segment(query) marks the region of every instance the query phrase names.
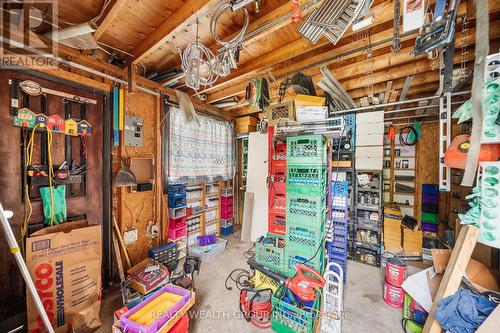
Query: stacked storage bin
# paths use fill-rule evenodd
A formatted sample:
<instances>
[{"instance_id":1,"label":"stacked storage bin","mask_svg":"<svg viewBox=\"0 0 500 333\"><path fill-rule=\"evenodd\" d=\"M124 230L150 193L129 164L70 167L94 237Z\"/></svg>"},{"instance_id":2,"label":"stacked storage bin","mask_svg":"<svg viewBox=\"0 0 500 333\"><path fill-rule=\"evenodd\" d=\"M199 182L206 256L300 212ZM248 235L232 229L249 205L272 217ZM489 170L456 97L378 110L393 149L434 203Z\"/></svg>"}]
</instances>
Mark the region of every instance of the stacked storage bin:
<instances>
[{"instance_id":1,"label":"stacked storage bin","mask_svg":"<svg viewBox=\"0 0 500 333\"><path fill-rule=\"evenodd\" d=\"M269 144L268 154L270 163L268 163L269 176L268 180L269 194L268 198L269 202L268 225L268 232L275 235L285 236L286 224L286 150L286 143L276 142L274 140L274 133L275 127L273 126L268 129L268 146Z\"/></svg>"},{"instance_id":2,"label":"stacked storage bin","mask_svg":"<svg viewBox=\"0 0 500 333\"><path fill-rule=\"evenodd\" d=\"M305 263L322 274L324 266L324 247L327 203L327 183L328 179L327 164L327 139L321 135L287 137L287 160L286 215L287 219L286 234L286 250L285 275L293 277L296 273L296 263Z\"/></svg>"},{"instance_id":3,"label":"stacked storage bin","mask_svg":"<svg viewBox=\"0 0 500 333\"><path fill-rule=\"evenodd\" d=\"M169 217L168 238L173 241L176 241L187 236L187 226L186 219L187 221L186 200L186 186L183 184L168 185L168 199Z\"/></svg>"},{"instance_id":4,"label":"stacked storage bin","mask_svg":"<svg viewBox=\"0 0 500 333\"><path fill-rule=\"evenodd\" d=\"M438 229L439 219L438 212L439 189L438 185L432 184L422 184L422 212L421 216L422 224L422 231L426 232L437 233Z\"/></svg>"},{"instance_id":5,"label":"stacked storage bin","mask_svg":"<svg viewBox=\"0 0 500 333\"><path fill-rule=\"evenodd\" d=\"M233 197L232 193L229 195L221 195L220 205L221 211L221 223L220 221L221 228L220 232L222 236L227 236L233 234L233 222L232 224L233 216Z\"/></svg>"},{"instance_id":6,"label":"stacked storage bin","mask_svg":"<svg viewBox=\"0 0 500 333\"><path fill-rule=\"evenodd\" d=\"M331 211L330 216L332 229L328 233L326 238L327 242L328 262L337 262L343 269L344 284L346 281L347 257L348 250L347 245L348 231L349 209L349 196L348 181L332 181L331 188L331 201L330 205Z\"/></svg>"}]
</instances>

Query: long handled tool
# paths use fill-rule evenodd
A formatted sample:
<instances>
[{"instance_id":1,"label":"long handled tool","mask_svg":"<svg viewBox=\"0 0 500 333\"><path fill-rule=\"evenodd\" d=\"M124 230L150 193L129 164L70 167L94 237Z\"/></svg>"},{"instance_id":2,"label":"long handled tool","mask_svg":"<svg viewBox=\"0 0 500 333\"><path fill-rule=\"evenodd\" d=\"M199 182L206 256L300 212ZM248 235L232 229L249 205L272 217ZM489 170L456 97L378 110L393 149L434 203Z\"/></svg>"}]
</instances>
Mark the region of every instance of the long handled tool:
<instances>
[{"instance_id":1,"label":"long handled tool","mask_svg":"<svg viewBox=\"0 0 500 333\"><path fill-rule=\"evenodd\" d=\"M31 278L27 267L20 252L17 242L10 225L7 219L11 217L13 213L4 211L4 210L0 202L0 222L2 225L5 235L11 251L15 258L19 267L19 268L34 301L41 318L46 328L48 333L54 333L51 323L48 317L41 300L38 294L35 286Z\"/></svg>"},{"instance_id":2,"label":"long handled tool","mask_svg":"<svg viewBox=\"0 0 500 333\"><path fill-rule=\"evenodd\" d=\"M131 268L132 267L130 259L128 255L128 253L122 237L121 234L120 229L118 225L115 217L113 215L113 222L115 231L121 247L122 247L124 256L128 266L127 265L127 269Z\"/></svg>"}]
</instances>

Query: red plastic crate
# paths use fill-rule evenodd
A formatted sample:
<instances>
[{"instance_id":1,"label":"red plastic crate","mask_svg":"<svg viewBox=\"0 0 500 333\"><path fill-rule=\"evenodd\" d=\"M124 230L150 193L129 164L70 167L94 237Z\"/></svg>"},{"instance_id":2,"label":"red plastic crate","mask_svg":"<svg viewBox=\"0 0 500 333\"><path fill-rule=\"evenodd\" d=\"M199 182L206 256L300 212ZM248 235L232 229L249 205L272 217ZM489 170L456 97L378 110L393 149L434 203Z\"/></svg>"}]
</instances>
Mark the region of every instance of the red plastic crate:
<instances>
[{"instance_id":1,"label":"red plastic crate","mask_svg":"<svg viewBox=\"0 0 500 333\"><path fill-rule=\"evenodd\" d=\"M172 240L176 240L180 238L185 237L187 234L187 224L185 223L178 225L174 228L171 228L169 225L168 234L168 239Z\"/></svg>"},{"instance_id":2,"label":"red plastic crate","mask_svg":"<svg viewBox=\"0 0 500 333\"><path fill-rule=\"evenodd\" d=\"M226 205L221 205L221 214L231 212L232 214L233 210L233 204L231 203Z\"/></svg>"},{"instance_id":3,"label":"red plastic crate","mask_svg":"<svg viewBox=\"0 0 500 333\"><path fill-rule=\"evenodd\" d=\"M233 196L221 196L221 197L220 201L221 205L226 205L230 203L232 204L233 202Z\"/></svg>"},{"instance_id":4,"label":"red plastic crate","mask_svg":"<svg viewBox=\"0 0 500 333\"><path fill-rule=\"evenodd\" d=\"M286 172L287 165L287 161L285 160L272 160L271 163L271 172L276 171L282 171Z\"/></svg>"},{"instance_id":5,"label":"red plastic crate","mask_svg":"<svg viewBox=\"0 0 500 333\"><path fill-rule=\"evenodd\" d=\"M281 214L285 214L286 210L286 195L278 194L270 190L269 193L269 211L274 213Z\"/></svg>"},{"instance_id":6,"label":"red plastic crate","mask_svg":"<svg viewBox=\"0 0 500 333\"><path fill-rule=\"evenodd\" d=\"M233 211L231 210L232 211L221 212L221 219L225 220L230 219L233 217Z\"/></svg>"},{"instance_id":7,"label":"red plastic crate","mask_svg":"<svg viewBox=\"0 0 500 333\"><path fill-rule=\"evenodd\" d=\"M269 191L273 193L282 195L286 195L286 171L274 171L274 169L271 173L271 177L269 179L268 188L269 186Z\"/></svg>"},{"instance_id":8,"label":"red plastic crate","mask_svg":"<svg viewBox=\"0 0 500 333\"><path fill-rule=\"evenodd\" d=\"M285 214L281 214L269 213L268 218L268 231L273 234L286 236L285 235L286 231L286 216Z\"/></svg>"},{"instance_id":9,"label":"red plastic crate","mask_svg":"<svg viewBox=\"0 0 500 333\"><path fill-rule=\"evenodd\" d=\"M186 222L188 217L187 215L182 217L181 217L173 219L174 218L169 218L169 229L172 228L177 228L183 225L186 225Z\"/></svg>"},{"instance_id":10,"label":"red plastic crate","mask_svg":"<svg viewBox=\"0 0 500 333\"><path fill-rule=\"evenodd\" d=\"M189 322L189 317L187 313L186 313L175 324L168 332L169 333L186 333L188 332Z\"/></svg>"}]
</instances>

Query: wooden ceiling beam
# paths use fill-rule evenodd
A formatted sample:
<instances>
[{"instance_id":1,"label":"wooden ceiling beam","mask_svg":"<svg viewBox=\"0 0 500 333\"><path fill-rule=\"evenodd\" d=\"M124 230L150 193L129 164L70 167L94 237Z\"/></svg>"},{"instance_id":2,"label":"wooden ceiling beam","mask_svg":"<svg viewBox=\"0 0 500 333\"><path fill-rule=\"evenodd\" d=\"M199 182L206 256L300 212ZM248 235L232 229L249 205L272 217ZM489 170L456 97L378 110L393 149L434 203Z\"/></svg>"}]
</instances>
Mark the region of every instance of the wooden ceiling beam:
<instances>
[{"instance_id":1,"label":"wooden ceiling beam","mask_svg":"<svg viewBox=\"0 0 500 333\"><path fill-rule=\"evenodd\" d=\"M292 2L287 2L263 16L260 17L256 20L250 23L247 29L247 34L248 34L261 28L267 24L279 19L292 11L293 7ZM244 40L243 47L269 35L288 25L293 23L290 18L288 18L277 23L270 28ZM161 84L166 85L180 80L185 77L183 73L173 78L161 82ZM227 41L231 40L239 34L240 30L238 30L229 35L222 38L222 40ZM314 8L318 6L322 2L319 2L311 6L302 12L305 15ZM220 47L216 42L209 47L214 52ZM306 0L302 1L302 5L306 5L314 0Z\"/></svg>"},{"instance_id":2,"label":"wooden ceiling beam","mask_svg":"<svg viewBox=\"0 0 500 333\"><path fill-rule=\"evenodd\" d=\"M350 43L345 39L350 35L349 31L334 48L330 50L324 55L321 53L317 53L318 49L329 43L320 41L317 45L308 44L308 51L300 51L303 41L298 40L290 45L280 48L260 57L248 65L244 64L235 72L227 78L218 81L215 86L208 89L208 101L212 102L241 94L244 90L246 86L246 81L256 77L260 74L264 75L266 68L277 67L276 64L282 63L288 59L296 58L307 53L311 54L311 57L300 60L284 68L271 71L274 77L299 69L305 66L309 63L314 63L319 61L323 58L334 58L343 52L336 51L341 48L345 51L346 49L360 47L364 41L362 40ZM380 14L375 16L377 25L370 27L372 32L385 22L392 22L393 8L385 2L372 9ZM392 38L392 28L372 35L372 44L375 44L374 38L381 40ZM500 11L500 1L496 1L490 7L490 15ZM466 4L462 3L459 8L459 15L465 14L466 9ZM404 41L415 36L405 36ZM336 60L327 61L328 64ZM469 20L475 19L469 16ZM274 59L279 57L281 60ZM386 7L382 7L385 3Z\"/></svg>"},{"instance_id":3,"label":"wooden ceiling beam","mask_svg":"<svg viewBox=\"0 0 500 333\"><path fill-rule=\"evenodd\" d=\"M120 12L124 7L127 1L128 0L116 0L111 6L101 23L99 25L97 29L93 34L94 40L98 41L102 36L109 28L117 17Z\"/></svg>"},{"instance_id":4,"label":"wooden ceiling beam","mask_svg":"<svg viewBox=\"0 0 500 333\"><path fill-rule=\"evenodd\" d=\"M414 57L410 56L409 52L413 50L413 46L402 49L396 56L389 52L371 59L362 61L346 66L340 62L338 66L334 64L330 67L339 80L349 77L352 77L364 74L368 65L373 61L373 71L379 70L383 68L414 61L425 57L425 55ZM223 90L217 91L208 95L208 102L212 102L233 96L239 95L245 91L246 81L233 85ZM318 60L323 57L327 59L341 56L349 51L349 45L356 44L356 46L361 47L360 42L366 43L366 41L358 41L338 48L341 50L334 49L327 52L327 56L320 54L314 56L314 60ZM494 39L500 37L500 21L495 22L490 25L490 39ZM278 79L291 70L294 66L289 66L271 72L274 77ZM468 30L467 40L466 42L470 45L474 44L475 34L475 28ZM464 43L463 32L458 32L455 40L457 49ZM312 75L319 73L317 66L300 71L305 74ZM374 39L383 41L390 31L384 31L373 36ZM378 50L388 46L391 42L387 42L375 47L371 50ZM361 51L342 58L343 61L359 55ZM306 64L308 59L299 62L300 66ZM321 78L321 74L320 76L313 78L313 83ZM404 41L411 40L413 36L408 36ZM335 60L325 61L326 64L335 62Z\"/></svg>"},{"instance_id":5,"label":"wooden ceiling beam","mask_svg":"<svg viewBox=\"0 0 500 333\"><path fill-rule=\"evenodd\" d=\"M291 13L293 9L293 5L291 0L254 21L250 24L247 30L247 34L257 30L262 27ZM299 25L292 22L290 17L286 19L282 20L268 29L266 29L259 33L247 39L246 38L242 45L247 45L267 36L273 33L290 24ZM302 11L303 15L306 15L321 3L321 1L317 3L310 6L306 9ZM226 37L225 36L224 40L230 40L234 38L240 32L238 31ZM300 2L302 6L307 5L313 2L313 0L304 0Z\"/></svg>"},{"instance_id":6,"label":"wooden ceiling beam","mask_svg":"<svg viewBox=\"0 0 500 333\"><path fill-rule=\"evenodd\" d=\"M132 61L135 65L154 51L167 41L178 33L182 31L187 23L195 21L198 17L205 14L220 1L216 0L210 0L206 1L200 0L187 0L176 12L171 15L150 34L145 37L131 52L134 55Z\"/></svg>"},{"instance_id":7,"label":"wooden ceiling beam","mask_svg":"<svg viewBox=\"0 0 500 333\"><path fill-rule=\"evenodd\" d=\"M274 65L318 49L332 43L323 38L316 44L312 44L305 38L300 37L289 44L269 52L241 65L226 78L220 78L214 86L208 88L203 92L215 91L225 83L234 84L235 81L244 80L255 77L260 72ZM393 20L393 15L394 9L390 0L383 3L372 8L376 19L375 24L378 25ZM343 44L352 42L346 39L353 35L352 29L350 27L339 43Z\"/></svg>"}]
</instances>

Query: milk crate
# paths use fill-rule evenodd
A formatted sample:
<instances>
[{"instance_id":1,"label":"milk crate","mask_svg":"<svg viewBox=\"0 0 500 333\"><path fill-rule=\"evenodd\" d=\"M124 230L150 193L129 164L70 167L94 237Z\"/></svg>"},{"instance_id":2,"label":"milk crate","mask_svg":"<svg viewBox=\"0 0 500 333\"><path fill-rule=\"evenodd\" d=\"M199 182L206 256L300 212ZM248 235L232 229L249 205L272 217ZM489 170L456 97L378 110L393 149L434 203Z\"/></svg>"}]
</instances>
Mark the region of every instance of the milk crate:
<instances>
[{"instance_id":1,"label":"milk crate","mask_svg":"<svg viewBox=\"0 0 500 333\"><path fill-rule=\"evenodd\" d=\"M302 136L288 137L287 140L287 164L312 165L310 164L319 165L326 165L328 159L327 156L327 140L325 136L321 135L300 135Z\"/></svg>"}]
</instances>

